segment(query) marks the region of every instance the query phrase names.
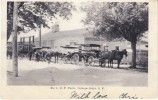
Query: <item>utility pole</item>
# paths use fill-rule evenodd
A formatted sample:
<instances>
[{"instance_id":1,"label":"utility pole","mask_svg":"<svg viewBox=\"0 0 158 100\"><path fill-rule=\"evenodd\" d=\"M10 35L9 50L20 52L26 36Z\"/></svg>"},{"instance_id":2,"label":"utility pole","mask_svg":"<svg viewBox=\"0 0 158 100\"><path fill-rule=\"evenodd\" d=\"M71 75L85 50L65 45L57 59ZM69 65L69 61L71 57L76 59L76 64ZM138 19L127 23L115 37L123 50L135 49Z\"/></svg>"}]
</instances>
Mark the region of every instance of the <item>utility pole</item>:
<instances>
[{"instance_id":1,"label":"utility pole","mask_svg":"<svg viewBox=\"0 0 158 100\"><path fill-rule=\"evenodd\" d=\"M12 60L13 68L13 75L14 77L18 77L18 62L17 47L17 33L18 19L18 2L14 2L14 6L13 17L13 24L12 39L12 54L13 52L12 56L13 62Z\"/></svg>"}]
</instances>

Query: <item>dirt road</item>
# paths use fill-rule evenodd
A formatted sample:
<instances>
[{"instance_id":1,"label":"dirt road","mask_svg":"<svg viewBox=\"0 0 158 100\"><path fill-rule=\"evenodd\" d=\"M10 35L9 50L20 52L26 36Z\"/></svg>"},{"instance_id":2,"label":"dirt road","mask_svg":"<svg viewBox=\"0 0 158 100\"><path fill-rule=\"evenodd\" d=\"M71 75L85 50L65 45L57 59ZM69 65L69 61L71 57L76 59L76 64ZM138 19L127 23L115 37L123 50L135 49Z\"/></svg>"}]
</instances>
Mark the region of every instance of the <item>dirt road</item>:
<instances>
[{"instance_id":1,"label":"dirt road","mask_svg":"<svg viewBox=\"0 0 158 100\"><path fill-rule=\"evenodd\" d=\"M9 85L51 85L55 86L60 85L94 85L117 86L147 86L148 77L148 73L144 72L140 72L136 70L129 69L125 68L128 66L124 66L122 67L126 69L108 68L94 67L90 66L86 67L87 66L81 66L69 64L65 64L59 63L61 64L55 64L53 63L49 64L45 62L39 62L24 60L19 60L19 77L16 78L12 77L12 71L11 60L8 60L8 72L7 70L8 76L8 80L7 80Z\"/></svg>"}]
</instances>

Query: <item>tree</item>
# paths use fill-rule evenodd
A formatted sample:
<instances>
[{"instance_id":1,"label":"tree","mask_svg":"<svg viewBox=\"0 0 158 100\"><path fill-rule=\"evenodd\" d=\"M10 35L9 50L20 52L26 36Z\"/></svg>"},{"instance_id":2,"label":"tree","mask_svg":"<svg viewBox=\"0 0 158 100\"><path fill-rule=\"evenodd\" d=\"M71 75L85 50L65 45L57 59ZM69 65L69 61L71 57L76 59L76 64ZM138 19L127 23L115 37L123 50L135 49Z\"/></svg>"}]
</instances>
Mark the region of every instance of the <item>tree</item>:
<instances>
[{"instance_id":1,"label":"tree","mask_svg":"<svg viewBox=\"0 0 158 100\"><path fill-rule=\"evenodd\" d=\"M12 35L13 33L12 40L12 46L13 50L12 48L13 55L12 59L13 57L13 75L14 77L18 77L18 66L17 53L17 31L18 27L17 29L18 23L17 24L18 18L18 3L15 2L14 5L13 18L13 30Z\"/></svg>"},{"instance_id":2,"label":"tree","mask_svg":"<svg viewBox=\"0 0 158 100\"><path fill-rule=\"evenodd\" d=\"M52 19L56 19L58 16L63 18L64 19L68 19L70 18L72 14L71 13L72 10L75 10L75 8L72 3L73 2L18 2L18 33L22 32L26 33L32 30L36 30L39 26L40 25L42 25L45 29L45 27L49 28L48 23L49 22L54 20ZM13 27L13 14L14 2L8 2L7 5L7 40L8 40L11 34Z\"/></svg>"},{"instance_id":3,"label":"tree","mask_svg":"<svg viewBox=\"0 0 158 100\"><path fill-rule=\"evenodd\" d=\"M12 42L13 62L13 76L16 77L18 76L18 67L17 50L17 33L22 31L25 32L29 32L30 30L38 28L41 25L43 25L43 27L50 27L47 25L47 21L49 21L56 17L58 15L59 17L63 17L65 19L69 19L69 18L71 14L71 10L74 8L71 3L65 2L8 2L7 7L7 40L8 40L12 32L13 36Z\"/></svg>"},{"instance_id":4,"label":"tree","mask_svg":"<svg viewBox=\"0 0 158 100\"><path fill-rule=\"evenodd\" d=\"M134 68L136 68L136 45L138 40L143 36L144 32L148 30L148 3L144 2L143 3L141 2L137 3L137 2L122 3L116 2L106 3L92 2L90 3L85 5L81 7L82 10L86 12L87 16L83 21L85 24L94 24L96 29L96 34L104 36L106 39L110 41L114 39L124 39L130 42L131 43L132 53L132 63L131 67Z\"/></svg>"}]
</instances>

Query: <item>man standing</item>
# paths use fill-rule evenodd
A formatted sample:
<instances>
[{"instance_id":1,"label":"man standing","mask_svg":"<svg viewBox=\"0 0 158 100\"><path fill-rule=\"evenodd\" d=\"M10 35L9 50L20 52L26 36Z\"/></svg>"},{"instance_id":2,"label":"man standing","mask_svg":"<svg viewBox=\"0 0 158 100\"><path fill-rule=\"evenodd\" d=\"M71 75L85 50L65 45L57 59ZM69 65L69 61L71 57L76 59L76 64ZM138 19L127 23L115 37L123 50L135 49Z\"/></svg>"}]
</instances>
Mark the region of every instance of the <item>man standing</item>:
<instances>
[{"instance_id":1,"label":"man standing","mask_svg":"<svg viewBox=\"0 0 158 100\"><path fill-rule=\"evenodd\" d=\"M32 59L33 51L32 47L29 52L29 59L31 62Z\"/></svg>"}]
</instances>

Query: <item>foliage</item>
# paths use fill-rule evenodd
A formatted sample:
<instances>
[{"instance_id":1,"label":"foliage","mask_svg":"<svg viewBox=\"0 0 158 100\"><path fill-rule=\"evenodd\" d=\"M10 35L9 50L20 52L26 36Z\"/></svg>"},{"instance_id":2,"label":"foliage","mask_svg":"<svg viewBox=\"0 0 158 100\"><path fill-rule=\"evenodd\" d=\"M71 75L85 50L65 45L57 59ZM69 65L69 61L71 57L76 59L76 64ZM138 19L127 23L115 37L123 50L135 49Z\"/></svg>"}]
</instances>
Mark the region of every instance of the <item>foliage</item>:
<instances>
[{"instance_id":1,"label":"foliage","mask_svg":"<svg viewBox=\"0 0 158 100\"><path fill-rule=\"evenodd\" d=\"M144 3L140 2L139 3L133 2L124 3L116 2L109 3L91 2L91 3L83 5L81 9L86 12L87 16L83 21L86 24L94 24L96 29L96 32L97 34L105 36L108 40L119 39L125 39L131 42L135 41L135 42L142 36L144 32L148 30L148 3Z\"/></svg>"},{"instance_id":2,"label":"foliage","mask_svg":"<svg viewBox=\"0 0 158 100\"><path fill-rule=\"evenodd\" d=\"M130 42L131 42L132 54L132 63L131 67L134 68L136 68L136 44L137 42L143 35L148 29L148 3L144 2L112 2L108 3L92 2L83 6L82 5L82 10L86 12L87 16L85 20L82 21L86 24L94 24L95 26L96 32L94 32L98 35L101 35L105 37L106 39L110 41L116 39L124 39Z\"/></svg>"},{"instance_id":3,"label":"foliage","mask_svg":"<svg viewBox=\"0 0 158 100\"><path fill-rule=\"evenodd\" d=\"M71 11L74 10L75 10L75 8L71 2L18 2L18 32L28 32L33 29L35 30L40 24L44 26L42 27L46 27L49 28L48 23L58 16L63 18L64 19L69 19L71 16ZM13 28L13 14L14 2L8 2L7 5L7 39L9 39L11 33Z\"/></svg>"}]
</instances>

